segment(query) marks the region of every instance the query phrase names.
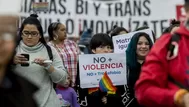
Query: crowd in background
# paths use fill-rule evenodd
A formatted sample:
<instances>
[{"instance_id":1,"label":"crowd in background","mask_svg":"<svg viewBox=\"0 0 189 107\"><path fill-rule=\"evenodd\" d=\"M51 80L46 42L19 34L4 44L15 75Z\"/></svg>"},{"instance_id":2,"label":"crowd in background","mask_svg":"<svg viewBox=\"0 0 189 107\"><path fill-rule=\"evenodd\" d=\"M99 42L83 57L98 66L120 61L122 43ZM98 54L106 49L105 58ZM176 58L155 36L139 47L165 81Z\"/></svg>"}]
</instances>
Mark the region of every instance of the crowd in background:
<instances>
[{"instance_id":1,"label":"crowd in background","mask_svg":"<svg viewBox=\"0 0 189 107\"><path fill-rule=\"evenodd\" d=\"M188 20L184 23L174 20L172 20L169 27L165 29L161 37L157 39L152 30L153 38L150 38L150 35L141 31L150 27L146 26L142 26L134 30L139 32L134 34L131 39L127 49L125 50L126 60L127 84L120 86L115 86L117 90L115 93L102 92L99 87L82 89L80 86L80 79L79 60L79 55L84 54L94 54L113 53L114 51L113 37L127 34L134 31L128 31L127 29L117 25L113 26L111 30L106 33L100 33L94 34L90 28L80 32L78 39L67 37L66 27L63 23L55 22L51 23L48 28L48 37L44 37L43 33L43 29L36 14L32 14L23 21L21 26L18 31L14 28L10 29L10 25L14 25L17 20L15 17L0 17L0 20L5 20L0 22L0 43L1 45L0 52L0 107L189 107L189 94L188 90L189 82L188 76L189 54L189 44L189 22ZM186 12L189 12L189 1L185 0L185 8Z\"/></svg>"}]
</instances>

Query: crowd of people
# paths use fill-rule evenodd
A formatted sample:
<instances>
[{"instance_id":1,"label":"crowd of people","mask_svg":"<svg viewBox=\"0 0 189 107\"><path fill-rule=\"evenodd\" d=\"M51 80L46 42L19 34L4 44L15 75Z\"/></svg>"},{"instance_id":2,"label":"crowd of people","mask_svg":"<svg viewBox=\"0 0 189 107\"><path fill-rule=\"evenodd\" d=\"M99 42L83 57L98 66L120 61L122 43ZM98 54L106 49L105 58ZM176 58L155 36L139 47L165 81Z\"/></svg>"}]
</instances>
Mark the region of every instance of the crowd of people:
<instances>
[{"instance_id":1,"label":"crowd of people","mask_svg":"<svg viewBox=\"0 0 189 107\"><path fill-rule=\"evenodd\" d=\"M157 39L153 32L153 38L150 38L150 34L140 31L145 29L150 29L146 25L136 29L135 31L139 31L133 35L125 52L126 58L126 67L125 71L127 75L127 84L119 86L115 86L117 90L115 93L102 92L99 87L87 88L81 88L80 83L80 74L79 63L79 55L84 54L103 54L114 53L113 37L116 36L131 33L127 29L116 25L112 27L112 29L106 33L101 33L93 34L93 30L89 29L81 33L79 40L75 41L68 38L66 32L66 27L63 23L57 22L51 23L48 28L48 38L44 37L43 33L43 29L38 18L38 14L32 14L22 22L22 24L18 31L16 27L18 16L6 15L0 15L0 107L189 107L189 53L189 38L189 0L185 0L186 21L182 23L176 20L172 20L169 27L165 29L161 37Z\"/></svg>"}]
</instances>

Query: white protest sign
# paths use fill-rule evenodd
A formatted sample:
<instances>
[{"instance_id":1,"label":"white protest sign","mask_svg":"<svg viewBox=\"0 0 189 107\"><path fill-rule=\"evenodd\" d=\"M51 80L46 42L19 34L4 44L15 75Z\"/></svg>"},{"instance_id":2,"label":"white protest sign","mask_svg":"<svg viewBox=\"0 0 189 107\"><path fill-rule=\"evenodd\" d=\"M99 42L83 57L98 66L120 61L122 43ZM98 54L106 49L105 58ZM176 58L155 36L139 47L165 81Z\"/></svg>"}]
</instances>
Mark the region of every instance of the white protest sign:
<instances>
[{"instance_id":1,"label":"white protest sign","mask_svg":"<svg viewBox=\"0 0 189 107\"><path fill-rule=\"evenodd\" d=\"M19 12L21 8L21 0L0 0L0 15L19 15Z\"/></svg>"},{"instance_id":2,"label":"white protest sign","mask_svg":"<svg viewBox=\"0 0 189 107\"><path fill-rule=\"evenodd\" d=\"M127 84L127 81L126 76L127 78L126 69L126 55L124 54L108 53L110 54L90 54L80 55L79 58L80 81L80 85L82 88L86 88L99 87L99 82L103 75L106 70L107 72L107 73L110 78L115 86L118 85L122 85Z\"/></svg>"},{"instance_id":3,"label":"white protest sign","mask_svg":"<svg viewBox=\"0 0 189 107\"><path fill-rule=\"evenodd\" d=\"M126 49L127 49L128 45L130 42L130 41L134 34L138 33L139 32L143 32L149 35L153 43L154 43L152 31L153 30L147 29L143 30L141 30L139 31L133 32L126 34L115 36L113 38L114 49L114 53L125 53Z\"/></svg>"}]
</instances>

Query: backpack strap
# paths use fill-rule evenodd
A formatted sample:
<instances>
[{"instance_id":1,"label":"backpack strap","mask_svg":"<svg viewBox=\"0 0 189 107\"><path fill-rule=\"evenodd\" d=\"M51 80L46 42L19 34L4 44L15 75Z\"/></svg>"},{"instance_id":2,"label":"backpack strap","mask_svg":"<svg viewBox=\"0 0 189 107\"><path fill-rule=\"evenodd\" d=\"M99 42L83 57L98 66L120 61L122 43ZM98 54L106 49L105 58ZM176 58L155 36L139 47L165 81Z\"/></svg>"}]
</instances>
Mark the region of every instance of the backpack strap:
<instances>
[{"instance_id":1,"label":"backpack strap","mask_svg":"<svg viewBox=\"0 0 189 107\"><path fill-rule=\"evenodd\" d=\"M175 58L176 56L177 58L179 45L180 35L178 34L173 34L171 38L170 43L168 49L167 60L171 60ZM168 78L169 81L173 83L179 87L184 89L189 90L189 88L186 87L172 78L170 75Z\"/></svg>"},{"instance_id":2,"label":"backpack strap","mask_svg":"<svg viewBox=\"0 0 189 107\"><path fill-rule=\"evenodd\" d=\"M51 47L49 45L45 45L49 56L49 59L53 61L53 56ZM53 84L53 88L56 89L56 85L58 84L54 83Z\"/></svg>"},{"instance_id":3,"label":"backpack strap","mask_svg":"<svg viewBox=\"0 0 189 107\"><path fill-rule=\"evenodd\" d=\"M172 36L168 47L167 60L171 60L177 57L178 55L178 51L179 47L178 43L179 45L180 35L178 34L173 34Z\"/></svg>"},{"instance_id":4,"label":"backpack strap","mask_svg":"<svg viewBox=\"0 0 189 107\"><path fill-rule=\"evenodd\" d=\"M49 57L49 59L53 61L53 56L51 47L48 45L44 45L46 46Z\"/></svg>"}]
</instances>

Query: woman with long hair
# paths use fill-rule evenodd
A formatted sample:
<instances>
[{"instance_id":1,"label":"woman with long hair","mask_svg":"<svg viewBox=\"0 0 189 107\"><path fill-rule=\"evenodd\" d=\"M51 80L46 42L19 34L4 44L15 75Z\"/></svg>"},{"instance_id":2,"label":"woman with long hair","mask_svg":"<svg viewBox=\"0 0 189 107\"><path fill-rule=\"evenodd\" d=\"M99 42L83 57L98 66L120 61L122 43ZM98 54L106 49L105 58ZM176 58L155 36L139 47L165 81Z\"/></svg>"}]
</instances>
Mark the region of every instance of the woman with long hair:
<instances>
[{"instance_id":1,"label":"woman with long hair","mask_svg":"<svg viewBox=\"0 0 189 107\"><path fill-rule=\"evenodd\" d=\"M145 60L145 58L150 50L153 44L151 39L150 38L148 34L141 32L137 33L132 37L132 38L126 51L126 56L128 72L128 84L130 95L129 94L130 98L131 101L128 107L140 107L140 106L137 101L135 97L134 90L134 86L139 77L139 76L141 72L141 67L143 64Z\"/></svg>"},{"instance_id":2,"label":"woman with long hair","mask_svg":"<svg viewBox=\"0 0 189 107\"><path fill-rule=\"evenodd\" d=\"M14 63L15 65L13 69L15 69L16 73L24 77L30 81L34 84L39 87L39 90L35 94L35 98L39 107L60 107L60 103L53 87L53 83L64 83L66 79L67 74L60 57L54 48L47 45L44 38L43 33L42 27L38 19L37 20L37 15L32 14L31 16L25 19L21 26L19 34L19 37L16 49L16 53L14 59Z\"/></svg>"}]
</instances>

